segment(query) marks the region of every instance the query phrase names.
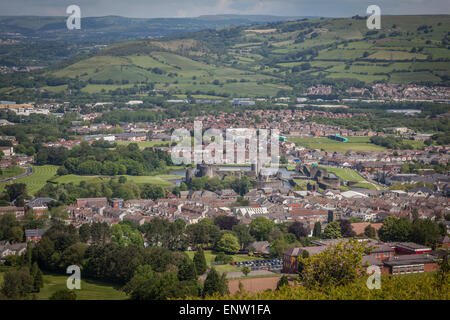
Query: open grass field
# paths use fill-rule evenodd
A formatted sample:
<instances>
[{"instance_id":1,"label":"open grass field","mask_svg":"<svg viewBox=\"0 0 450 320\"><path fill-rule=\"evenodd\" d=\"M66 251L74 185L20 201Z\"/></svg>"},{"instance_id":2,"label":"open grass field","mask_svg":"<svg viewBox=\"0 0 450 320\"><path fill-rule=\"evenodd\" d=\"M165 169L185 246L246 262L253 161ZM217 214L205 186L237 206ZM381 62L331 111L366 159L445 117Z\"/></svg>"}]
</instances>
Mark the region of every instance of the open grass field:
<instances>
[{"instance_id":1,"label":"open grass field","mask_svg":"<svg viewBox=\"0 0 450 320\"><path fill-rule=\"evenodd\" d=\"M47 180L49 180L56 175L56 173L58 166L48 165L43 166L33 166L33 174L22 178L17 179L13 182L18 183L25 183L27 186L27 190L30 195L34 195L38 191L46 184ZM1 183L0 186L0 191L4 189L5 183Z\"/></svg>"},{"instance_id":2,"label":"open grass field","mask_svg":"<svg viewBox=\"0 0 450 320\"><path fill-rule=\"evenodd\" d=\"M15 168L6 168L1 170L2 172L0 175L0 179L3 179L15 176L17 176L25 172L26 171L22 168L18 167L13 167Z\"/></svg>"},{"instance_id":3,"label":"open grass field","mask_svg":"<svg viewBox=\"0 0 450 320\"><path fill-rule=\"evenodd\" d=\"M226 265L216 265L214 266L217 271L222 273L225 272L229 273L230 272L238 272L242 270L239 267L233 266L229 264L224 264ZM262 258L257 257L253 256L243 255L233 255L232 258L234 262L246 261L261 260ZM208 267L211 267L216 255L212 251L208 250L204 251L205 256ZM186 254L190 257L188 258L193 259L195 252L196 251L186 251Z\"/></svg>"},{"instance_id":4,"label":"open grass field","mask_svg":"<svg viewBox=\"0 0 450 320\"><path fill-rule=\"evenodd\" d=\"M347 143L335 141L325 137L305 137L307 138L299 137L292 138L288 138L289 141L294 142L297 146L302 146L309 149L322 149L326 151L339 152L345 152L350 150L355 151L370 151L385 150L385 148L373 144L369 142L369 137L349 137Z\"/></svg>"},{"instance_id":5,"label":"open grass field","mask_svg":"<svg viewBox=\"0 0 450 320\"><path fill-rule=\"evenodd\" d=\"M366 181L361 175L354 170L346 168L337 168L325 166L320 166L326 169L329 173L333 173L334 174L339 178L346 181L359 181L363 182Z\"/></svg>"},{"instance_id":6,"label":"open grass field","mask_svg":"<svg viewBox=\"0 0 450 320\"><path fill-rule=\"evenodd\" d=\"M131 143L137 143L140 149L143 149L156 146L159 145L169 146L171 143L171 141L139 141L135 142L131 141L117 141L115 142L119 145L127 145Z\"/></svg>"},{"instance_id":7,"label":"open grass field","mask_svg":"<svg viewBox=\"0 0 450 320\"><path fill-rule=\"evenodd\" d=\"M159 185L165 187L173 186L173 183L167 180L173 180L183 178L177 175L161 174L162 175L146 176L140 176L122 175L127 178L127 181L132 181L138 184L150 184ZM61 183L63 184L72 183L76 185L80 183L81 181L85 181L89 183L96 182L108 181L113 177L107 176L101 176L97 175L91 176L78 175L70 174L71 175L58 176L51 180L54 182Z\"/></svg>"},{"instance_id":8,"label":"open grass field","mask_svg":"<svg viewBox=\"0 0 450 320\"><path fill-rule=\"evenodd\" d=\"M77 300L122 300L127 299L127 295L123 292L119 290L119 287L113 285L90 280L85 280L81 279L81 290L74 290L77 296ZM44 286L36 296L38 300L48 300L51 295L58 290L65 289L66 287L67 276L63 275L52 275L46 274L44 277Z\"/></svg>"},{"instance_id":9,"label":"open grass field","mask_svg":"<svg viewBox=\"0 0 450 320\"><path fill-rule=\"evenodd\" d=\"M118 286L111 284L85 279L81 279L81 290L74 290L77 296L77 300L123 300L127 299L127 295L122 291L120 291ZM43 278L45 287L41 288L40 292L35 294L37 300L48 300L57 290L67 289L66 282L68 276L56 274L44 274ZM0 286L3 280L3 273L10 269L6 267L2 267L0 270Z\"/></svg>"}]
</instances>

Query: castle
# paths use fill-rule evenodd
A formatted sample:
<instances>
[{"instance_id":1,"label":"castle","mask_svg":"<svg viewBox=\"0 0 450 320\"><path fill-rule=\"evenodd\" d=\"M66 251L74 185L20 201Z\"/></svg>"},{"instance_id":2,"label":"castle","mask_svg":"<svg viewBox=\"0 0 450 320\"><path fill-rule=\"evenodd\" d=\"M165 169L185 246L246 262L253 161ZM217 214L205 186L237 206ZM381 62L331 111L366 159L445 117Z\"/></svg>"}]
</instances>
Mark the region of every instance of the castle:
<instances>
[{"instance_id":1,"label":"castle","mask_svg":"<svg viewBox=\"0 0 450 320\"><path fill-rule=\"evenodd\" d=\"M251 171L246 171L239 168L235 170L221 170L219 166L203 163L197 165L195 172L193 172L190 170L186 170L186 176L185 180L188 185L193 177L205 177L205 176L210 178L219 177L222 179L229 175L234 175L239 178L245 175L252 179L255 188L283 188L283 182L281 176L281 172L277 172L276 174L272 175L265 175L261 172L263 167L259 159L257 163L251 163Z\"/></svg>"}]
</instances>

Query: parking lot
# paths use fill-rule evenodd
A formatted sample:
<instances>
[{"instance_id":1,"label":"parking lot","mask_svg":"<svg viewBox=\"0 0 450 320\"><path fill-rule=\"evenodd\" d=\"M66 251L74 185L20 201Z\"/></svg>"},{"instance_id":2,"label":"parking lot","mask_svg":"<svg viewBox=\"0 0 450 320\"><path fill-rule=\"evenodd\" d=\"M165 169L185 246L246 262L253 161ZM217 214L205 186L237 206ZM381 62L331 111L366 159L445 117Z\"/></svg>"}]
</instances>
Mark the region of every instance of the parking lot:
<instances>
[{"instance_id":1,"label":"parking lot","mask_svg":"<svg viewBox=\"0 0 450 320\"><path fill-rule=\"evenodd\" d=\"M272 271L274 272L281 271L282 267L282 259L278 258L273 259L255 260L251 261L233 262L230 264L233 265L237 267L246 267L250 268L251 271L264 270Z\"/></svg>"}]
</instances>

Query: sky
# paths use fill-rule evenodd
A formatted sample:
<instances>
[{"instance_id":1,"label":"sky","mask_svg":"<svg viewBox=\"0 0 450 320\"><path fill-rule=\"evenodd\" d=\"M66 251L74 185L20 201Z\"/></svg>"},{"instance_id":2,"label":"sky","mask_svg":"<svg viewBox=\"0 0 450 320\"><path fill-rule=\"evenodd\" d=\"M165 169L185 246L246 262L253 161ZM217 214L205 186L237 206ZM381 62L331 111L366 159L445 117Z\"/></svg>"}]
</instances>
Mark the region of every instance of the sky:
<instances>
[{"instance_id":1,"label":"sky","mask_svg":"<svg viewBox=\"0 0 450 320\"><path fill-rule=\"evenodd\" d=\"M51 16L66 16L66 8L73 4L80 6L82 17L95 16L118 15L127 17L146 18L171 17L196 17L201 15L220 14L242 14L292 16L348 17L356 14L366 15L367 6L375 4L381 8L381 14L395 15L400 14L450 14L450 0L319 0L119 0L0 0L0 15L28 15Z\"/></svg>"}]
</instances>

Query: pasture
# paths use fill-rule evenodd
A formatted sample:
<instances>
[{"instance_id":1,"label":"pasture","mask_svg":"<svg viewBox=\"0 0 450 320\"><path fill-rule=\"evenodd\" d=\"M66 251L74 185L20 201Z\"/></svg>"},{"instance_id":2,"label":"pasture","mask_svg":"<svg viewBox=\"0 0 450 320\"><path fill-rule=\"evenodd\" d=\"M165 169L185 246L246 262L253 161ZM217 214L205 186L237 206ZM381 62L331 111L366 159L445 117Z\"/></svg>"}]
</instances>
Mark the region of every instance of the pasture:
<instances>
[{"instance_id":1,"label":"pasture","mask_svg":"<svg viewBox=\"0 0 450 320\"><path fill-rule=\"evenodd\" d=\"M25 183L27 186L27 190L28 194L33 195L41 189L47 182L49 180L55 176L58 166L50 165L46 165L42 166L32 166L33 170L33 174L25 177L14 180L15 183ZM0 191L4 189L6 183L2 183L0 186Z\"/></svg>"},{"instance_id":2,"label":"pasture","mask_svg":"<svg viewBox=\"0 0 450 320\"><path fill-rule=\"evenodd\" d=\"M335 141L330 139L326 137L292 137L287 139L294 143L298 146L302 146L309 149L317 149L334 152L345 152L350 150L355 151L372 151L385 150L385 148L376 145L369 142L369 137L348 137L348 142L346 143Z\"/></svg>"}]
</instances>

